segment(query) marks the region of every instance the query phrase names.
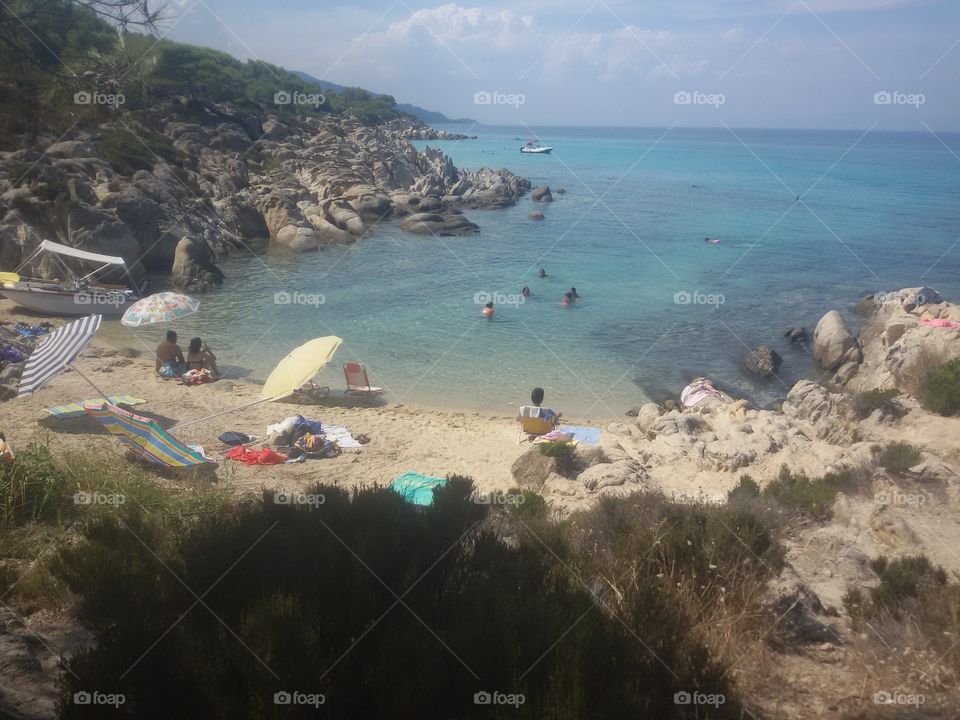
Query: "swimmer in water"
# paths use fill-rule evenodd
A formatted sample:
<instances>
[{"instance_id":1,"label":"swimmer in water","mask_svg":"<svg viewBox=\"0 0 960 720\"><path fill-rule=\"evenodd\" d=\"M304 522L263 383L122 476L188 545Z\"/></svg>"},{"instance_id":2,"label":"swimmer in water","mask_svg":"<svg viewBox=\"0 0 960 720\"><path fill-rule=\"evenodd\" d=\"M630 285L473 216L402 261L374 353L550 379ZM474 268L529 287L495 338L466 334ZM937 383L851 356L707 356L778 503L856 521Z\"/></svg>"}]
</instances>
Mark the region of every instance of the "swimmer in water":
<instances>
[{"instance_id":1,"label":"swimmer in water","mask_svg":"<svg viewBox=\"0 0 960 720\"><path fill-rule=\"evenodd\" d=\"M488 302L485 306L481 312L484 316L488 317L492 317L494 313L494 307L492 302Z\"/></svg>"},{"instance_id":2,"label":"swimmer in water","mask_svg":"<svg viewBox=\"0 0 960 720\"><path fill-rule=\"evenodd\" d=\"M547 276L545 269L541 268L538 272L538 277L541 278L546 278Z\"/></svg>"},{"instance_id":3,"label":"swimmer in water","mask_svg":"<svg viewBox=\"0 0 960 720\"><path fill-rule=\"evenodd\" d=\"M533 295L529 287L528 286L524 286L521 291L521 295L525 298L531 297Z\"/></svg>"},{"instance_id":4,"label":"swimmer in water","mask_svg":"<svg viewBox=\"0 0 960 720\"><path fill-rule=\"evenodd\" d=\"M560 305L567 306L572 305L575 299L569 291L564 295Z\"/></svg>"},{"instance_id":5,"label":"swimmer in water","mask_svg":"<svg viewBox=\"0 0 960 720\"><path fill-rule=\"evenodd\" d=\"M571 287L568 293L567 294L575 301L580 299L580 297L577 292L575 287Z\"/></svg>"}]
</instances>

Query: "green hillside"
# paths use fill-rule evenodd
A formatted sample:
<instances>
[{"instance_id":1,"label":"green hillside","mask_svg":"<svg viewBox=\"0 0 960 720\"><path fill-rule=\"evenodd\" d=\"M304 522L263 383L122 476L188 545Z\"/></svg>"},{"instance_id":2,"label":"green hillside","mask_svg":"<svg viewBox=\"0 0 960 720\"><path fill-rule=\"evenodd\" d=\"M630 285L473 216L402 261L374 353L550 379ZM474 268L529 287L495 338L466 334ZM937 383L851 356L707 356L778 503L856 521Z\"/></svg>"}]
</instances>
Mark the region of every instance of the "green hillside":
<instances>
[{"instance_id":1,"label":"green hillside","mask_svg":"<svg viewBox=\"0 0 960 720\"><path fill-rule=\"evenodd\" d=\"M224 52L157 38L156 17L143 14L146 5L137 0L8 0L0 5L0 146L7 148L34 140L43 132L58 134L70 128L112 119L123 113L146 110L178 96L199 111L218 103L228 103L238 109L260 110L269 109L285 113L341 113L348 111L373 122L397 116L394 98L354 88L327 90L276 65L256 60L241 61Z\"/></svg>"}]
</instances>

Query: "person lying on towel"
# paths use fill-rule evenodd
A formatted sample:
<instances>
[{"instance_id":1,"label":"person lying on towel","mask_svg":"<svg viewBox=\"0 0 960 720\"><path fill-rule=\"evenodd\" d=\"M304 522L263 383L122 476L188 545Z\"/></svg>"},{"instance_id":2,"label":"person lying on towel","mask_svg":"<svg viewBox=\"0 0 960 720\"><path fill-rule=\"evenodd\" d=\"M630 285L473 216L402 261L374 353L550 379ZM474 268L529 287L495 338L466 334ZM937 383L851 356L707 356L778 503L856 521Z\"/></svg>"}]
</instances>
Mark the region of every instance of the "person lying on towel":
<instances>
[{"instance_id":1,"label":"person lying on towel","mask_svg":"<svg viewBox=\"0 0 960 720\"><path fill-rule=\"evenodd\" d=\"M163 378L175 378L183 374L187 369L185 360L177 341L177 333L171 330L166 333L166 340L159 344L156 351L155 372Z\"/></svg>"}]
</instances>

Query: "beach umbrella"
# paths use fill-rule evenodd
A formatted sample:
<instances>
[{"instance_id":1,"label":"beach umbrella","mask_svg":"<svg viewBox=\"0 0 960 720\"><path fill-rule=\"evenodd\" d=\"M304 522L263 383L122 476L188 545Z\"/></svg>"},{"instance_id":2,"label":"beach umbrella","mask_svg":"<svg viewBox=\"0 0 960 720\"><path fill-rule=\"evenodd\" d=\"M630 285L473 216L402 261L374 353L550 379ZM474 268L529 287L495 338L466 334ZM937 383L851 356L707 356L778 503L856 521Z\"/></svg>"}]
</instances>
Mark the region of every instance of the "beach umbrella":
<instances>
[{"instance_id":1,"label":"beach umbrella","mask_svg":"<svg viewBox=\"0 0 960 720\"><path fill-rule=\"evenodd\" d=\"M206 458L199 452L172 437L154 420L131 413L108 403L97 405L88 405L84 407L85 412L141 458L164 467L187 467L201 465L207 462Z\"/></svg>"},{"instance_id":2,"label":"beach umbrella","mask_svg":"<svg viewBox=\"0 0 960 720\"><path fill-rule=\"evenodd\" d=\"M19 386L18 397L24 397L30 395L69 366L73 369L99 393L106 398L106 394L101 390L72 364L86 346L93 338L102 321L102 315L97 314L80 318L61 327L47 335L41 336L40 344L29 357L24 367Z\"/></svg>"},{"instance_id":3,"label":"beach umbrella","mask_svg":"<svg viewBox=\"0 0 960 720\"><path fill-rule=\"evenodd\" d=\"M334 354L343 342L341 338L334 336L326 336L311 340L295 349L280 361L268 377L261 391L261 399L277 399L288 396L316 375L332 358Z\"/></svg>"},{"instance_id":4,"label":"beach umbrella","mask_svg":"<svg viewBox=\"0 0 960 720\"><path fill-rule=\"evenodd\" d=\"M123 315L121 321L123 325L131 327L138 327L143 325L168 322L190 315L198 311L200 304L198 300L179 293L169 292L161 292L142 298L126 310Z\"/></svg>"},{"instance_id":5,"label":"beach umbrella","mask_svg":"<svg viewBox=\"0 0 960 720\"><path fill-rule=\"evenodd\" d=\"M269 401L277 400L286 397L308 381L328 363L343 342L341 338L334 336L326 336L314 339L296 348L278 363L265 382L258 400L194 420L176 425L172 430L178 429Z\"/></svg>"}]
</instances>

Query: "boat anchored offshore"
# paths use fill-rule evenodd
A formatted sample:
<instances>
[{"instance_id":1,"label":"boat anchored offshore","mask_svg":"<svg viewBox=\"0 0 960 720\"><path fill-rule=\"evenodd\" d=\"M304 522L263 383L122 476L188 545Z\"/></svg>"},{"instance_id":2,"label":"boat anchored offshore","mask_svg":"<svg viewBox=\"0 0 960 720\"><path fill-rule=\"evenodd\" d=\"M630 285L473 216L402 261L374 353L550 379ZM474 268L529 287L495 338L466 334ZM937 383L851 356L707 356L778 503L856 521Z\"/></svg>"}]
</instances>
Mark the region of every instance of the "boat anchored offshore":
<instances>
[{"instance_id":1,"label":"boat anchored offshore","mask_svg":"<svg viewBox=\"0 0 960 720\"><path fill-rule=\"evenodd\" d=\"M547 154L551 152L553 148L549 146L545 146L536 140L529 140L525 145L520 148L520 153L535 154Z\"/></svg>"},{"instance_id":2,"label":"boat anchored offshore","mask_svg":"<svg viewBox=\"0 0 960 720\"><path fill-rule=\"evenodd\" d=\"M123 258L99 254L44 240L33 254L20 264L14 272L0 272L0 294L25 308L36 312L55 315L88 315L94 313L105 315L119 315L140 298L136 283L130 275ZM23 278L18 273L42 253L47 253L57 262L64 273L65 280ZM95 278L112 268L120 268L130 286L104 283ZM64 258L99 264L93 271L78 277L67 264Z\"/></svg>"}]
</instances>

